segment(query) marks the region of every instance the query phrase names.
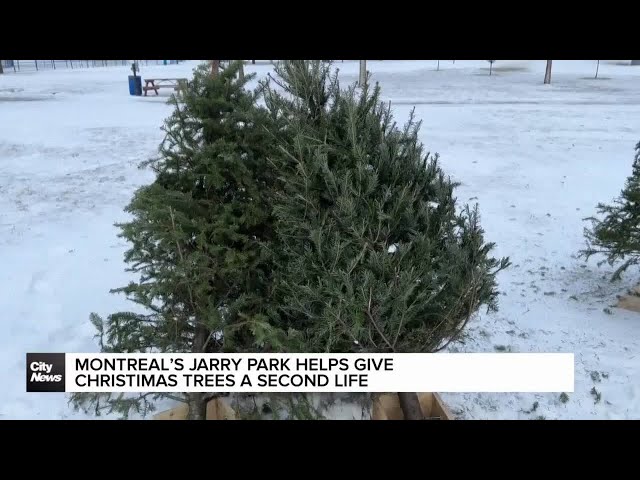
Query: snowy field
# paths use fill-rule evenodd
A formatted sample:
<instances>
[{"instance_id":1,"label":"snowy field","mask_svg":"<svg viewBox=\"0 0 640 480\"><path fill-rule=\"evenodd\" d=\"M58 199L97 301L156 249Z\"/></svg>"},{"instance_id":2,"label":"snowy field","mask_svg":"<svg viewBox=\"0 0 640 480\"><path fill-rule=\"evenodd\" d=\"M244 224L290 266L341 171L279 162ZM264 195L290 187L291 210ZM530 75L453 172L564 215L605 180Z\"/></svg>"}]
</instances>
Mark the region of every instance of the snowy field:
<instances>
[{"instance_id":1,"label":"snowy field","mask_svg":"<svg viewBox=\"0 0 640 480\"><path fill-rule=\"evenodd\" d=\"M428 150L440 153L444 169L462 184L457 193L460 202L478 202L487 239L497 243L496 255L508 255L514 265L500 276L501 301L498 314L480 314L469 326L466 337L451 350L470 352L575 352L576 391L561 399L560 394L443 394L460 419L640 419L640 315L609 307L638 280L636 271L630 271L617 285L607 282L612 269L576 259L576 254L583 246L584 217L594 214L598 201L609 202L620 190L631 171L635 143L640 140L640 67L622 66L616 61L601 61L598 79L594 79L596 61L554 61L552 85L543 85L545 61L497 61L490 77L486 61L441 61L437 72L436 61L369 61L372 79L381 83L384 97L392 101L398 122L403 123L413 105L422 124L422 138ZM92 311L104 315L134 305L108 291L129 281L122 258L125 246L113 224L126 218L123 209L137 187L152 180L150 174L137 168L138 163L154 154L162 137L160 126L170 112L165 89L159 97L133 97L128 94L127 67L0 74L0 334L0 419L83 418L70 410L63 395L25 393L25 352L85 352L97 350L88 316ZM145 77L189 76L196 62L178 65L145 67L140 74ZM345 85L357 78L358 62L337 63ZM262 76L272 68L265 63L245 68Z\"/></svg>"}]
</instances>

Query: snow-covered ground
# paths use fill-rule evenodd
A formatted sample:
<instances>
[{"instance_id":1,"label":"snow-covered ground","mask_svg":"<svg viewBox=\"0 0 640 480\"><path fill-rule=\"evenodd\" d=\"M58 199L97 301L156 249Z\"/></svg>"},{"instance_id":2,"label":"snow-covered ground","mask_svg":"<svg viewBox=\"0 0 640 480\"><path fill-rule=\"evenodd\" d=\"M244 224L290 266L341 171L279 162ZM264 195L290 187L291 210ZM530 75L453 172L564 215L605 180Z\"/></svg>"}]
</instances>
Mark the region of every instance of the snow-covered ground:
<instances>
[{"instance_id":1,"label":"snow-covered ground","mask_svg":"<svg viewBox=\"0 0 640 480\"><path fill-rule=\"evenodd\" d=\"M612 269L578 260L575 255L583 245L584 217L593 214L598 201L608 202L619 193L630 170L640 125L640 67L621 66L618 61L600 61L599 78L594 80L596 61L554 61L552 85L542 85L545 61L496 61L490 77L487 61L440 61L440 71L434 61L368 61L373 80L380 82L385 98L391 100L399 123L404 121L413 105L422 124L422 138L428 150L440 153L444 168L462 184L457 193L460 202L479 202L486 238L497 243L495 254L510 256L513 266L500 276L500 312L491 315L481 314L472 322L463 343L452 347L459 351L574 352L576 356L576 390L561 401L559 394L443 394L444 398L461 418L579 419L588 418L640 419L640 315L608 307L637 280L632 270L618 285L607 282ZM104 315L133 305L108 291L130 280L121 257L126 247L113 224L126 218L123 209L136 187L151 180L150 174L137 168L139 162L154 154L162 136L160 126L169 113L166 90L158 97L133 97L128 94L127 67L0 74L0 312L0 419L83 418L70 410L63 395L25 393L25 352L84 352L97 350L88 316L92 311ZM145 67L141 76L188 76L197 62L178 65ZM358 62L337 63L345 83L357 79ZM245 68L263 75L271 68L265 63ZM596 404L593 386L601 397Z\"/></svg>"}]
</instances>

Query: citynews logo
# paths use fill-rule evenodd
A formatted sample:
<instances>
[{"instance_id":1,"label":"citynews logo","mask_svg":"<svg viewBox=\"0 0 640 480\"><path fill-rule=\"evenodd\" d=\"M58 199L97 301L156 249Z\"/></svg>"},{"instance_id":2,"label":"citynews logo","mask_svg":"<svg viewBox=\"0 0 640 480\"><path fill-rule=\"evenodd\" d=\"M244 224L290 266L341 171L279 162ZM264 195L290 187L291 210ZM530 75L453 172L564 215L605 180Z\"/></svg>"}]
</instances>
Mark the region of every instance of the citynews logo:
<instances>
[{"instance_id":1,"label":"citynews logo","mask_svg":"<svg viewBox=\"0 0 640 480\"><path fill-rule=\"evenodd\" d=\"M26 357L26 383L27 392L65 392L65 353L27 353Z\"/></svg>"}]
</instances>

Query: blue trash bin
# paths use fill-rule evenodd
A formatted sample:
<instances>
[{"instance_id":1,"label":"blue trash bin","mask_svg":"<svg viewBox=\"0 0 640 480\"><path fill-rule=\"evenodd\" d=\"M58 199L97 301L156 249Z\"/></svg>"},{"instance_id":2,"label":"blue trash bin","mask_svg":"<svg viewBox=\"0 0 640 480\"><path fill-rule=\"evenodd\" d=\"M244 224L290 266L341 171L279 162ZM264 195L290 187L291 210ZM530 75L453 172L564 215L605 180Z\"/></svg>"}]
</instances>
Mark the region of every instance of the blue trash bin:
<instances>
[{"instance_id":1,"label":"blue trash bin","mask_svg":"<svg viewBox=\"0 0 640 480\"><path fill-rule=\"evenodd\" d=\"M129 81L129 87L130 95L134 96L138 96L142 95L142 82L141 77L136 75L137 76L132 75L128 77Z\"/></svg>"}]
</instances>

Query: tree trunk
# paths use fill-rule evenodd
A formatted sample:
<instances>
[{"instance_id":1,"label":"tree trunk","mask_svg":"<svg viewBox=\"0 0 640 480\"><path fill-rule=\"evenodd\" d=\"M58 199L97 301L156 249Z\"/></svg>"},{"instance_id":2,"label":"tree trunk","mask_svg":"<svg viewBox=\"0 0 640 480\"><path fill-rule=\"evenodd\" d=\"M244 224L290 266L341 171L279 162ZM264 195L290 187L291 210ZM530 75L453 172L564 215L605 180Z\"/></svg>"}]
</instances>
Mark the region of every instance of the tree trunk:
<instances>
[{"instance_id":1,"label":"tree trunk","mask_svg":"<svg viewBox=\"0 0 640 480\"><path fill-rule=\"evenodd\" d=\"M188 405L189 409L188 416L188 420L206 420L207 399L205 392L192 392L188 394ZM198 324L195 331L192 347L192 353L204 353L206 341L209 333L204 325Z\"/></svg>"},{"instance_id":2,"label":"tree trunk","mask_svg":"<svg viewBox=\"0 0 640 480\"><path fill-rule=\"evenodd\" d=\"M3 62L4 61L0 60L0 74L3 74L4 73L3 68Z\"/></svg>"},{"instance_id":3,"label":"tree trunk","mask_svg":"<svg viewBox=\"0 0 640 480\"><path fill-rule=\"evenodd\" d=\"M217 77L219 73L220 64L220 60L211 60L211 73L213 77Z\"/></svg>"},{"instance_id":4,"label":"tree trunk","mask_svg":"<svg viewBox=\"0 0 640 480\"><path fill-rule=\"evenodd\" d=\"M252 64L255 65L256 61L254 60L252 60Z\"/></svg>"},{"instance_id":5,"label":"tree trunk","mask_svg":"<svg viewBox=\"0 0 640 480\"><path fill-rule=\"evenodd\" d=\"M551 82L552 62L552 60L547 60L544 80L544 84L550 84Z\"/></svg>"},{"instance_id":6,"label":"tree trunk","mask_svg":"<svg viewBox=\"0 0 640 480\"><path fill-rule=\"evenodd\" d=\"M399 392L398 395L401 408L404 415L405 420L424 420L424 416L418 397L417 393L409 392Z\"/></svg>"},{"instance_id":7,"label":"tree trunk","mask_svg":"<svg viewBox=\"0 0 640 480\"><path fill-rule=\"evenodd\" d=\"M187 420L206 420L206 415L207 403L204 397L204 393L199 393L193 392L189 394L188 407L189 407Z\"/></svg>"},{"instance_id":8,"label":"tree trunk","mask_svg":"<svg viewBox=\"0 0 640 480\"><path fill-rule=\"evenodd\" d=\"M239 71L238 73L240 81L243 81L245 76L244 73L244 60L241 60L240 62Z\"/></svg>"},{"instance_id":9,"label":"tree trunk","mask_svg":"<svg viewBox=\"0 0 640 480\"><path fill-rule=\"evenodd\" d=\"M359 86L363 87L364 85L365 87L366 79L366 60L360 60L359 82Z\"/></svg>"},{"instance_id":10,"label":"tree trunk","mask_svg":"<svg viewBox=\"0 0 640 480\"><path fill-rule=\"evenodd\" d=\"M597 64L597 65L595 77L597 80L599 68L599 62L600 62L598 59Z\"/></svg>"},{"instance_id":11,"label":"tree trunk","mask_svg":"<svg viewBox=\"0 0 640 480\"><path fill-rule=\"evenodd\" d=\"M439 71L439 63L440 63L438 59L437 61L437 71Z\"/></svg>"}]
</instances>

